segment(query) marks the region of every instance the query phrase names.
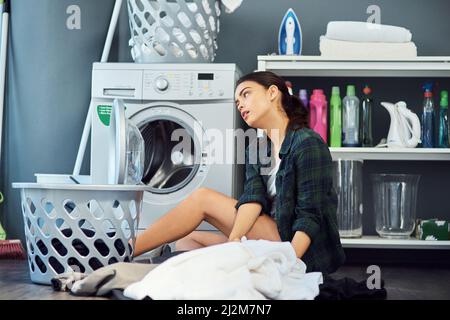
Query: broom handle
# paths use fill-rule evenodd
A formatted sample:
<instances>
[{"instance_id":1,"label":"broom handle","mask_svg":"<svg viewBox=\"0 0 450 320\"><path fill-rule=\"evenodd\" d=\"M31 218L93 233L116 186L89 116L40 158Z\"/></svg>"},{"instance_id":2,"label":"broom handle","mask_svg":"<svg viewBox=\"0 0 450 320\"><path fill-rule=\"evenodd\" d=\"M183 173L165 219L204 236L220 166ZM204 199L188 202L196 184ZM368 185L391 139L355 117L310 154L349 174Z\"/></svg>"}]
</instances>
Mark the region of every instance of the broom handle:
<instances>
[{"instance_id":1,"label":"broom handle","mask_svg":"<svg viewBox=\"0 0 450 320\"><path fill-rule=\"evenodd\" d=\"M3 5L2 22L1 40L0 49L0 64L1 68L0 73L1 71L0 84L0 92L1 96L0 101L0 161L1 159L2 140L3 122L3 114L4 106L5 90L6 70L7 56L8 34L9 10L9 5L8 1L4 1Z\"/></svg>"},{"instance_id":2,"label":"broom handle","mask_svg":"<svg viewBox=\"0 0 450 320\"><path fill-rule=\"evenodd\" d=\"M90 133L91 127L92 99L89 106L87 115L77 156L73 172L73 175L76 176L80 174L81 167L85 153L86 147ZM113 39L119 16L122 4L122 0L116 0L115 3L110 23L104 47L101 59L102 64L103 63L108 61L110 50Z\"/></svg>"}]
</instances>

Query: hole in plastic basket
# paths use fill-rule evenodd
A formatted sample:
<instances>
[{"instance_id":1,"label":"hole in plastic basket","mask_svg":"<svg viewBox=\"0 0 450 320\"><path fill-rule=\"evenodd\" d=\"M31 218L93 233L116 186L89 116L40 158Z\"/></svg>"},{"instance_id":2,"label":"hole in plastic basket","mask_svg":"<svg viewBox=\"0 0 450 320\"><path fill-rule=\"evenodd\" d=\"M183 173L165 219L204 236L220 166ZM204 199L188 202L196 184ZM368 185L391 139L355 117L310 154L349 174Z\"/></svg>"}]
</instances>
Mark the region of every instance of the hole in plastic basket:
<instances>
[{"instance_id":1,"label":"hole in plastic basket","mask_svg":"<svg viewBox=\"0 0 450 320\"><path fill-rule=\"evenodd\" d=\"M197 24L202 30L206 29L206 23L203 17L200 13L196 13L198 14L195 14L195 19Z\"/></svg>"},{"instance_id":2,"label":"hole in plastic basket","mask_svg":"<svg viewBox=\"0 0 450 320\"><path fill-rule=\"evenodd\" d=\"M31 254L34 254L34 248L32 244L29 240L27 240L28 250Z\"/></svg>"},{"instance_id":3,"label":"hole in plastic basket","mask_svg":"<svg viewBox=\"0 0 450 320\"><path fill-rule=\"evenodd\" d=\"M194 3L187 3L187 6L189 10L193 13L196 13L198 10L198 6Z\"/></svg>"},{"instance_id":4,"label":"hole in plastic basket","mask_svg":"<svg viewBox=\"0 0 450 320\"><path fill-rule=\"evenodd\" d=\"M130 213L132 218L135 219L137 217L137 213L136 202L133 200L132 199L129 203L129 207Z\"/></svg>"},{"instance_id":5,"label":"hole in plastic basket","mask_svg":"<svg viewBox=\"0 0 450 320\"><path fill-rule=\"evenodd\" d=\"M161 20L166 27L173 27L174 25L174 20L168 15L165 16L165 17L161 19Z\"/></svg>"},{"instance_id":6,"label":"hole in plastic basket","mask_svg":"<svg viewBox=\"0 0 450 320\"><path fill-rule=\"evenodd\" d=\"M201 44L200 47L200 52L202 56L206 59L210 58L209 57L208 51L205 45L203 44Z\"/></svg>"},{"instance_id":7,"label":"hole in plastic basket","mask_svg":"<svg viewBox=\"0 0 450 320\"><path fill-rule=\"evenodd\" d=\"M31 226L29 232L30 230L30 234L33 236L35 236L35 231L34 226Z\"/></svg>"},{"instance_id":8,"label":"hole in plastic basket","mask_svg":"<svg viewBox=\"0 0 450 320\"><path fill-rule=\"evenodd\" d=\"M144 17L148 24L151 26L156 22L153 16L148 12L147 11L144 15Z\"/></svg>"},{"instance_id":9,"label":"hole in plastic basket","mask_svg":"<svg viewBox=\"0 0 450 320\"><path fill-rule=\"evenodd\" d=\"M191 43L187 43L185 46L185 48L188 53L191 57L191 58L196 59L198 57L198 53L196 49Z\"/></svg>"},{"instance_id":10,"label":"hole in plastic basket","mask_svg":"<svg viewBox=\"0 0 450 320\"><path fill-rule=\"evenodd\" d=\"M134 17L133 15L136 25L140 28L142 27L142 23L138 16L136 15L138 14L134 14Z\"/></svg>"},{"instance_id":11,"label":"hole in plastic basket","mask_svg":"<svg viewBox=\"0 0 450 320\"><path fill-rule=\"evenodd\" d=\"M64 199L63 205L64 209L69 216L70 217L74 219L78 218L79 217L79 213L77 209L77 206L73 200L67 199L65 201Z\"/></svg>"},{"instance_id":12,"label":"hole in plastic basket","mask_svg":"<svg viewBox=\"0 0 450 320\"><path fill-rule=\"evenodd\" d=\"M58 218L57 220L56 218L55 224L58 229L64 237L68 238L72 236L73 233L70 227L65 223L64 219L60 218Z\"/></svg>"},{"instance_id":13,"label":"hole in plastic basket","mask_svg":"<svg viewBox=\"0 0 450 320\"><path fill-rule=\"evenodd\" d=\"M148 0L148 4L149 2L150 4L153 9L153 10L158 11L159 11L160 7L159 3L158 1L160 0Z\"/></svg>"},{"instance_id":14,"label":"hole in plastic basket","mask_svg":"<svg viewBox=\"0 0 450 320\"><path fill-rule=\"evenodd\" d=\"M72 257L68 259L67 263L70 268L75 272L79 272L83 273L85 272L85 268L76 258Z\"/></svg>"},{"instance_id":15,"label":"hole in plastic basket","mask_svg":"<svg viewBox=\"0 0 450 320\"><path fill-rule=\"evenodd\" d=\"M219 17L221 13L220 6L220 2L218 1L215 2L215 7L216 15Z\"/></svg>"},{"instance_id":16,"label":"hole in plastic basket","mask_svg":"<svg viewBox=\"0 0 450 320\"><path fill-rule=\"evenodd\" d=\"M177 44L173 42L171 42L169 46L170 52L172 52L173 55L178 58L183 56L183 52Z\"/></svg>"},{"instance_id":17,"label":"hole in plastic basket","mask_svg":"<svg viewBox=\"0 0 450 320\"><path fill-rule=\"evenodd\" d=\"M144 11L145 8L143 4L140 0L135 0L136 5L140 11Z\"/></svg>"},{"instance_id":18,"label":"hole in plastic basket","mask_svg":"<svg viewBox=\"0 0 450 320\"><path fill-rule=\"evenodd\" d=\"M178 3L179 0L166 0L166 1L168 4L171 11L171 12L175 13L179 11L180 9L180 5Z\"/></svg>"},{"instance_id":19,"label":"hole in plastic basket","mask_svg":"<svg viewBox=\"0 0 450 320\"><path fill-rule=\"evenodd\" d=\"M125 247L123 243L120 239L117 239L114 243L114 245L117 251L120 256L124 256L123 255L125 252Z\"/></svg>"},{"instance_id":20,"label":"hole in plastic basket","mask_svg":"<svg viewBox=\"0 0 450 320\"><path fill-rule=\"evenodd\" d=\"M35 260L36 264L41 272L46 274L47 268L39 256L35 256Z\"/></svg>"},{"instance_id":21,"label":"hole in plastic basket","mask_svg":"<svg viewBox=\"0 0 450 320\"><path fill-rule=\"evenodd\" d=\"M49 201L44 198L41 202L42 204L42 206L46 214L51 218L55 217L56 216L56 212L54 211L54 207L53 203Z\"/></svg>"},{"instance_id":22,"label":"hole in plastic basket","mask_svg":"<svg viewBox=\"0 0 450 320\"><path fill-rule=\"evenodd\" d=\"M194 30L190 30L190 32L189 32L191 36L195 43L200 44L202 42L200 34L196 31Z\"/></svg>"},{"instance_id":23,"label":"hole in plastic basket","mask_svg":"<svg viewBox=\"0 0 450 320\"><path fill-rule=\"evenodd\" d=\"M131 234L131 231L130 226L127 220L123 220L121 223L121 229L123 233L126 238L130 238Z\"/></svg>"},{"instance_id":24,"label":"hole in plastic basket","mask_svg":"<svg viewBox=\"0 0 450 320\"><path fill-rule=\"evenodd\" d=\"M180 43L184 43L186 40L186 36L180 28L174 27L176 28L173 28L172 32L175 37Z\"/></svg>"},{"instance_id":25,"label":"hole in plastic basket","mask_svg":"<svg viewBox=\"0 0 450 320\"><path fill-rule=\"evenodd\" d=\"M211 8L209 4L208 0L202 0L202 4L203 8L206 13L206 14L210 15L212 12Z\"/></svg>"},{"instance_id":26,"label":"hole in plastic basket","mask_svg":"<svg viewBox=\"0 0 450 320\"><path fill-rule=\"evenodd\" d=\"M29 231L31 227L31 222L29 218L27 216L26 220L26 224Z\"/></svg>"},{"instance_id":27,"label":"hole in plastic basket","mask_svg":"<svg viewBox=\"0 0 450 320\"><path fill-rule=\"evenodd\" d=\"M166 50L164 48L159 42L155 41L153 43L153 47L156 52L161 56L165 56L166 54Z\"/></svg>"},{"instance_id":28,"label":"hole in plastic basket","mask_svg":"<svg viewBox=\"0 0 450 320\"><path fill-rule=\"evenodd\" d=\"M78 224L78 225L81 230L88 238L92 238L95 236L96 232L95 228L94 228L90 222L85 219L81 219Z\"/></svg>"},{"instance_id":29,"label":"hole in plastic basket","mask_svg":"<svg viewBox=\"0 0 450 320\"><path fill-rule=\"evenodd\" d=\"M37 246L39 250L44 256L48 254L48 249L42 240L38 238L36 238L36 246Z\"/></svg>"},{"instance_id":30,"label":"hole in plastic basket","mask_svg":"<svg viewBox=\"0 0 450 320\"><path fill-rule=\"evenodd\" d=\"M50 233L47 226L46 227L45 220L42 218L40 216L37 220L37 224L41 232L45 237L49 237L50 235Z\"/></svg>"},{"instance_id":31,"label":"hole in plastic basket","mask_svg":"<svg viewBox=\"0 0 450 320\"><path fill-rule=\"evenodd\" d=\"M116 233L116 229L110 220L107 219L103 221L102 226L103 231L108 237L112 238L114 237Z\"/></svg>"},{"instance_id":32,"label":"hole in plastic basket","mask_svg":"<svg viewBox=\"0 0 450 320\"><path fill-rule=\"evenodd\" d=\"M64 269L65 270L63 266L55 257L51 256L49 259L49 264L54 271L58 274L64 273Z\"/></svg>"},{"instance_id":33,"label":"hole in plastic basket","mask_svg":"<svg viewBox=\"0 0 450 320\"><path fill-rule=\"evenodd\" d=\"M216 26L214 17L212 16L210 16L209 19L209 23L212 31L215 31L216 30Z\"/></svg>"},{"instance_id":34,"label":"hole in plastic basket","mask_svg":"<svg viewBox=\"0 0 450 320\"><path fill-rule=\"evenodd\" d=\"M128 256L124 258L124 262L130 262L130 260Z\"/></svg>"},{"instance_id":35,"label":"hole in plastic basket","mask_svg":"<svg viewBox=\"0 0 450 320\"><path fill-rule=\"evenodd\" d=\"M156 39L157 39L162 42L166 42L165 43L169 42L170 38L170 37L165 31L163 28L157 27L155 31Z\"/></svg>"},{"instance_id":36,"label":"hole in plastic basket","mask_svg":"<svg viewBox=\"0 0 450 320\"><path fill-rule=\"evenodd\" d=\"M177 15L178 19L185 28L189 28L193 25L192 24L189 18L186 13L181 11Z\"/></svg>"},{"instance_id":37,"label":"hole in plastic basket","mask_svg":"<svg viewBox=\"0 0 450 320\"><path fill-rule=\"evenodd\" d=\"M96 270L103 267L103 265L98 259L94 257L89 260L89 264L93 270Z\"/></svg>"},{"instance_id":38,"label":"hole in plastic basket","mask_svg":"<svg viewBox=\"0 0 450 320\"><path fill-rule=\"evenodd\" d=\"M99 219L103 218L104 214L104 212L100 205L97 201L93 199L88 202L87 206L92 215L97 219Z\"/></svg>"},{"instance_id":39,"label":"hole in plastic basket","mask_svg":"<svg viewBox=\"0 0 450 320\"><path fill-rule=\"evenodd\" d=\"M27 198L27 201L28 207L32 215L33 214L34 216L36 209L36 208L33 202L30 198Z\"/></svg>"},{"instance_id":40,"label":"hole in plastic basket","mask_svg":"<svg viewBox=\"0 0 450 320\"><path fill-rule=\"evenodd\" d=\"M53 239L52 239L51 243L56 252L61 256L63 256L63 257L67 255L68 251L64 245L56 238L55 238Z\"/></svg>"},{"instance_id":41,"label":"hole in plastic basket","mask_svg":"<svg viewBox=\"0 0 450 320\"><path fill-rule=\"evenodd\" d=\"M108 247L102 239L97 239L94 243L94 245L97 250L101 255L105 257L109 255L110 251Z\"/></svg>"},{"instance_id":42,"label":"hole in plastic basket","mask_svg":"<svg viewBox=\"0 0 450 320\"><path fill-rule=\"evenodd\" d=\"M84 257L88 255L89 255L89 250L85 244L79 239L74 239L72 242L72 246L80 255Z\"/></svg>"},{"instance_id":43,"label":"hole in plastic basket","mask_svg":"<svg viewBox=\"0 0 450 320\"><path fill-rule=\"evenodd\" d=\"M113 257L109 259L108 264L110 265L116 263L118 263L118 260L114 257Z\"/></svg>"},{"instance_id":44,"label":"hole in plastic basket","mask_svg":"<svg viewBox=\"0 0 450 320\"><path fill-rule=\"evenodd\" d=\"M113 204L113 208L112 208L115 218L119 220L123 218L125 214L125 213L122 207L121 206L119 201L115 200Z\"/></svg>"},{"instance_id":45,"label":"hole in plastic basket","mask_svg":"<svg viewBox=\"0 0 450 320\"><path fill-rule=\"evenodd\" d=\"M29 262L31 271L34 272L35 271L35 267L33 262L29 261L31 262Z\"/></svg>"}]
</instances>

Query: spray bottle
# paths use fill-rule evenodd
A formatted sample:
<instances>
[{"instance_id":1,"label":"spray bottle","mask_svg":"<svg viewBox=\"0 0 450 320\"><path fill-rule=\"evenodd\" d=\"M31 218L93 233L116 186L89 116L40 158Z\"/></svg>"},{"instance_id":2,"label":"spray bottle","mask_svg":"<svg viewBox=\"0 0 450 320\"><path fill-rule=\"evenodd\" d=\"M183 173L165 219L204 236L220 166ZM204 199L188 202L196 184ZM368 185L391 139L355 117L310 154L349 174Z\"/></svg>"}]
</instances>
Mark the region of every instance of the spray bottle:
<instances>
[{"instance_id":1,"label":"spray bottle","mask_svg":"<svg viewBox=\"0 0 450 320\"><path fill-rule=\"evenodd\" d=\"M432 89L432 83L428 83L423 86L424 90L423 110L422 117L422 146L425 148L433 148L435 145L435 138L434 127L435 115L433 98Z\"/></svg>"}]
</instances>

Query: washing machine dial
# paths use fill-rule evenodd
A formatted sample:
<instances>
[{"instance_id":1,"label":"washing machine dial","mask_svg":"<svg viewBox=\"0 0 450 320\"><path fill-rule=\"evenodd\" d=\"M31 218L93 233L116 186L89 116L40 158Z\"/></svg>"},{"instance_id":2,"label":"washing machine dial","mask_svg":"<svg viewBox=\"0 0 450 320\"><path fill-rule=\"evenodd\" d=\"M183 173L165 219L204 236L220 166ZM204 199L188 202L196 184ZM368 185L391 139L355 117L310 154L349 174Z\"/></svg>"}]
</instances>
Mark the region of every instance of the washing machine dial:
<instances>
[{"instance_id":1,"label":"washing machine dial","mask_svg":"<svg viewBox=\"0 0 450 320\"><path fill-rule=\"evenodd\" d=\"M158 77L155 82L155 84L156 88L160 91L164 91L168 89L169 85L169 83L167 79L163 77Z\"/></svg>"}]
</instances>

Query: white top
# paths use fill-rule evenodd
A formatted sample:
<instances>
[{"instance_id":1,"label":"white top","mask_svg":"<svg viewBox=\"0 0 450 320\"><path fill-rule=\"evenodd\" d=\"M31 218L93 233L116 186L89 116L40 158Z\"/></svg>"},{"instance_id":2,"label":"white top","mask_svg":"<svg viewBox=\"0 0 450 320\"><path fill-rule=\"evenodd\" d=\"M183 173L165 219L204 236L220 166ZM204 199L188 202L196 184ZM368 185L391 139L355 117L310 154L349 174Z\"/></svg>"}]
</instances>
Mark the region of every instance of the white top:
<instances>
[{"instance_id":1,"label":"white top","mask_svg":"<svg viewBox=\"0 0 450 320\"><path fill-rule=\"evenodd\" d=\"M269 173L269 176L267 184L267 193L269 198L272 202L272 204L270 214L273 217L275 211L276 189L276 183L275 185L276 179L276 175L278 171L281 160L279 157L276 157L276 163Z\"/></svg>"}]
</instances>

